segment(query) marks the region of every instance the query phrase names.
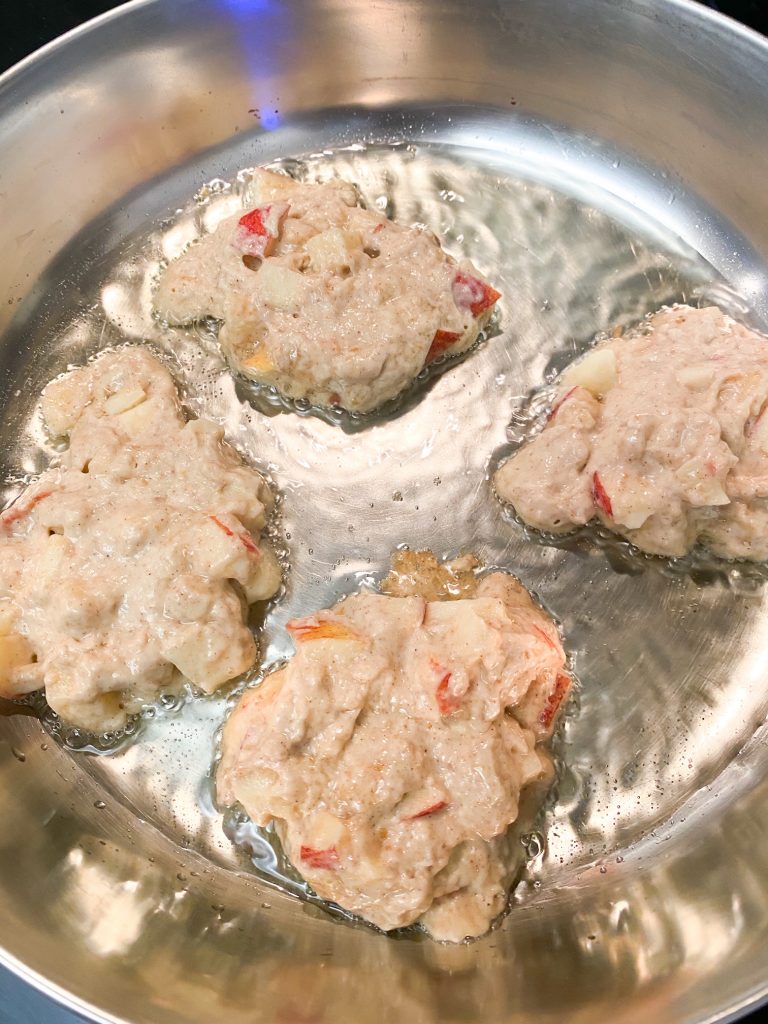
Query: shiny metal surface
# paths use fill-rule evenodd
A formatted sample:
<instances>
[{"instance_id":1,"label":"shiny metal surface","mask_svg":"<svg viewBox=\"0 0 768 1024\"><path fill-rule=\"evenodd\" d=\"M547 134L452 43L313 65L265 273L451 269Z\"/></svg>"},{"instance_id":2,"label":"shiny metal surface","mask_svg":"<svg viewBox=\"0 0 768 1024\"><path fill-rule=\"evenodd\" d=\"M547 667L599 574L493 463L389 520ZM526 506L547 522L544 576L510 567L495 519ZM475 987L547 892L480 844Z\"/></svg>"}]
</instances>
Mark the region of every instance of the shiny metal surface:
<instances>
[{"instance_id":1,"label":"shiny metal surface","mask_svg":"<svg viewBox=\"0 0 768 1024\"><path fill-rule=\"evenodd\" d=\"M69 363L121 338L148 339L169 355L192 409L222 419L233 442L271 474L284 498L279 523L291 569L287 593L266 622L266 660L285 653L281 624L383 570L394 544L429 545L442 554L471 548L489 562L511 566L563 622L582 684L560 737L561 779L528 846L529 864L503 926L475 944L447 948L413 936L395 940L329 916L255 874L245 852L231 845L211 798L210 773L226 697L169 707L146 719L133 741L109 756L76 749L82 737L48 733L34 716L0 705L0 928L4 963L93 1020L137 1024L388 1021L449 1022L699 1022L725 1019L768 993L768 756L765 733L768 607L762 570L703 563L674 567L585 541L548 549L506 520L489 493L488 472L500 454L532 427L529 390L602 331L674 298L716 299L760 327L768 323L768 197L768 50L760 40L690 4L633 0L488 0L469 9L459 0L160 0L131 5L43 52L0 81L0 224L8 258L0 264L0 377L6 497L50 456L34 409L40 386ZM505 294L498 336L421 390L396 417L353 431L279 410L230 379L208 334L163 333L148 315L148 282L160 258L238 199L240 169L288 157L297 174L344 173L398 218L427 222L501 284Z\"/></svg>"}]
</instances>

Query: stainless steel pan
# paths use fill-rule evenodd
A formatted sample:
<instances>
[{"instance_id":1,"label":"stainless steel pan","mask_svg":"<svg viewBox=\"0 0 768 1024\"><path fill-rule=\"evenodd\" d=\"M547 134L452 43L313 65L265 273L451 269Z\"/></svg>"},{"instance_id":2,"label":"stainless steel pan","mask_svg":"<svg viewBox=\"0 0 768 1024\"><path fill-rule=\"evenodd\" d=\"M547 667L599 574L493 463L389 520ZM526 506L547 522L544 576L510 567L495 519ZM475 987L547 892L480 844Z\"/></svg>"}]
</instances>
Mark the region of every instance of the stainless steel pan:
<instances>
[{"instance_id":1,"label":"stainless steel pan","mask_svg":"<svg viewBox=\"0 0 768 1024\"><path fill-rule=\"evenodd\" d=\"M528 863L506 921L475 944L447 948L413 936L393 939L341 920L273 885L268 850L256 843L262 874L231 844L211 799L210 772L226 697L160 709L120 751L104 756L78 735L5 706L0 709L0 928L4 964L93 1020L137 1024L383 1022L700 1022L727 1019L768 994L768 806L766 584L762 569L695 561L675 566L586 540L546 548L504 517L490 495L488 471L536 419L527 393L600 331L631 322L664 301L719 301L759 327L768 321L768 47L757 36L682 0L146 0L126 6L46 48L0 80L0 331L0 381L7 498L52 455L34 412L40 387L68 364L125 337L148 340L169 354L192 409L222 419L233 442L271 473L283 496L280 524L290 564L288 592L266 622L265 659L285 653L282 624L290 614L326 603L384 567L395 544L429 545L442 554L466 549L514 569L562 621L582 684L559 739L560 780L527 844ZM165 247L237 197L237 170L290 156L297 174L343 173L398 218L428 222L502 285L505 297L498 332L482 348L422 389L396 416L358 430L283 411L231 381L208 333L164 335L148 316L147 282Z\"/></svg>"}]
</instances>

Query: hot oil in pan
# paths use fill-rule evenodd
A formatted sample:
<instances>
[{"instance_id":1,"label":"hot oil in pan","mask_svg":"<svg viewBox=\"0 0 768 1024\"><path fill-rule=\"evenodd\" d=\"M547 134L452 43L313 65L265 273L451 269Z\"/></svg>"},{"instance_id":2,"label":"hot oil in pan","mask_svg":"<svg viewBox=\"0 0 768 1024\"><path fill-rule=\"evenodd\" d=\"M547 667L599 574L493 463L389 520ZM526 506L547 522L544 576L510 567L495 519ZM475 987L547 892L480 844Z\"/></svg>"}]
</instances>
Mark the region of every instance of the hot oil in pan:
<instances>
[{"instance_id":1,"label":"hot oil in pan","mask_svg":"<svg viewBox=\"0 0 768 1024\"><path fill-rule=\"evenodd\" d=\"M503 295L498 324L470 356L423 381L393 409L364 421L328 422L308 408L288 411L279 399L231 377L218 351L214 323L189 330L167 330L151 317L151 282L159 266L199 233L241 207L249 175L209 183L153 236L141 231L115 245L90 278L87 312L63 289L56 317L42 302L35 326L60 336L49 373L106 345L147 340L165 354L180 380L189 409L224 423L229 440L282 491L278 528L286 548L286 595L268 610L263 639L267 665L290 654L285 620L332 603L385 570L395 546L430 547L440 555L474 551L485 563L511 568L561 622L582 688L567 710L558 741L559 777L535 832L524 840L530 864L519 894L531 899L579 871L599 870L621 858L639 857L690 796L712 782L764 717L758 638L765 622L760 571L704 564L699 573L635 555L626 545L579 540L546 544L512 520L492 496L488 475L500 456L529 435L546 403L546 393L531 393L590 343L596 332L628 327L664 303L716 301L743 317L745 308L722 284L714 269L655 221L624 207L597 187L581 199L511 168L505 153L438 145L359 146L281 162L289 172L310 180L339 175L357 184L366 203L404 223L421 222L439 235L452 253L469 256ZM213 800L212 772L218 731L235 695L170 703L143 718L137 739L105 757L72 756L112 793L175 840L227 867L243 867L249 854L231 845ZM230 816L226 831L248 842L257 868L295 893L304 891L268 840ZM34 473L52 453L34 415L15 459L15 471ZM185 202L189 171L175 183L168 207ZM9 478L8 496L20 483Z\"/></svg>"}]
</instances>

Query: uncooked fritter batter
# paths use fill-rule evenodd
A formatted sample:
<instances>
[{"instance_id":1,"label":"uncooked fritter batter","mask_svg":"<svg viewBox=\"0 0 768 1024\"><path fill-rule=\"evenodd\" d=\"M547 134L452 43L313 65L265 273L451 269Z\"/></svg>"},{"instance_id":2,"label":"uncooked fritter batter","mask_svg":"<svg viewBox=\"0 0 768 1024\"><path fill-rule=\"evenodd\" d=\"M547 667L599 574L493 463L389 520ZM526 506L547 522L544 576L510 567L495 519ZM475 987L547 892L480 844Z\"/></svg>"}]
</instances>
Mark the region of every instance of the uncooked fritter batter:
<instances>
[{"instance_id":1,"label":"uncooked fritter batter","mask_svg":"<svg viewBox=\"0 0 768 1024\"><path fill-rule=\"evenodd\" d=\"M117 729L131 713L165 693L177 690L185 678L208 693L253 666L258 651L246 621L248 604L274 596L282 577L274 554L259 536L273 498L264 479L223 442L223 429L208 420L184 420L172 378L160 362L145 349L131 347L107 354L51 383L43 393L43 415L52 434L69 436L70 444L59 465L41 474L0 517L0 695L14 699L45 686L48 704L69 723L98 732Z\"/></svg>"},{"instance_id":2,"label":"uncooked fritter batter","mask_svg":"<svg viewBox=\"0 0 768 1024\"><path fill-rule=\"evenodd\" d=\"M768 341L713 307L701 309L679 306L658 311L638 332L604 341L563 373L558 393L544 430L500 467L493 480L499 496L512 504L523 520L536 528L560 534L596 518L646 552L670 556L684 555L698 541L720 556L764 560L768 554Z\"/></svg>"},{"instance_id":3,"label":"uncooked fritter batter","mask_svg":"<svg viewBox=\"0 0 768 1024\"><path fill-rule=\"evenodd\" d=\"M278 389L291 398L362 413L373 410L406 389L428 362L465 351L475 342L500 296L468 261L456 262L429 231L401 226L358 206L355 187L343 181L303 185L282 174L257 170L250 187L248 213L228 218L212 233L193 243L161 276L155 296L155 308L168 322L187 323L210 315L223 321L218 338L225 354L237 372Z\"/></svg>"},{"instance_id":4,"label":"uncooked fritter batter","mask_svg":"<svg viewBox=\"0 0 768 1024\"><path fill-rule=\"evenodd\" d=\"M226 724L217 784L221 804L240 804L258 826L275 822L288 857L318 894L388 930L420 921L435 938L457 941L484 933L505 905L512 864L504 834L517 817L522 789L548 776L551 762L539 744L550 736L557 711L570 685L557 628L513 577L497 571L475 582L472 595L453 600L429 600L400 581L395 591L407 597L361 592L326 610L288 624L297 651L288 664L245 693ZM456 577L459 591L467 595L466 574Z\"/></svg>"}]
</instances>

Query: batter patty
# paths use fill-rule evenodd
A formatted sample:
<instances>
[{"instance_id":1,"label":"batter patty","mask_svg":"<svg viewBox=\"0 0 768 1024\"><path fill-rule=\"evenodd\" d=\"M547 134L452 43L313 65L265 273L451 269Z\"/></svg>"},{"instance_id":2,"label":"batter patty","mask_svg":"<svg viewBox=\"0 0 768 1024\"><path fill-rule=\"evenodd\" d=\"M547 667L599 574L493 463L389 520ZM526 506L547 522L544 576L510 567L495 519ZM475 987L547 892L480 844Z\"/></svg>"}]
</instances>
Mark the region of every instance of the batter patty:
<instances>
[{"instance_id":1,"label":"batter patty","mask_svg":"<svg viewBox=\"0 0 768 1024\"><path fill-rule=\"evenodd\" d=\"M357 412L369 412L393 398L410 385L424 367L438 358L463 352L473 345L500 295L467 260L458 263L442 249L436 236L424 229L404 227L359 206L354 186L342 181L303 185L284 175L258 169L250 186L247 213L233 216L193 244L162 273L155 295L155 306L162 319L183 324L211 316L222 321L218 340L228 360L240 374L275 387L286 396Z\"/></svg>"},{"instance_id":2,"label":"batter patty","mask_svg":"<svg viewBox=\"0 0 768 1024\"><path fill-rule=\"evenodd\" d=\"M506 904L512 862L504 835L518 816L521 790L548 776L551 762L540 744L549 737L557 711L570 685L557 628L516 579L498 571L475 581L469 597L466 577L457 584L464 597L430 601L400 579L396 597L370 592L350 596L332 608L287 624L297 648L288 664L245 693L225 725L217 785L221 805L240 804L257 825L275 824L289 859L318 894L388 930L420 921L435 938L457 941L484 933Z\"/></svg>"},{"instance_id":3,"label":"batter patty","mask_svg":"<svg viewBox=\"0 0 768 1024\"><path fill-rule=\"evenodd\" d=\"M46 422L53 435L68 435L70 443L58 466L43 473L0 516L0 695L14 699L45 686L49 706L69 723L100 733L123 725L126 716L187 680L208 693L253 666L258 650L246 623L248 604L272 597L280 585L281 572L273 553L259 536L273 498L265 481L222 441L223 429L208 420L184 420L171 375L149 351L133 347L107 354L51 383L44 392L42 406Z\"/></svg>"},{"instance_id":4,"label":"batter patty","mask_svg":"<svg viewBox=\"0 0 768 1024\"><path fill-rule=\"evenodd\" d=\"M646 324L626 337L606 340L564 372L545 429L501 466L494 478L496 491L532 527L560 534L596 518L646 552L669 556L683 556L697 541L722 557L765 560L768 553L768 341L713 307L700 309L678 306L657 312Z\"/></svg>"}]
</instances>

